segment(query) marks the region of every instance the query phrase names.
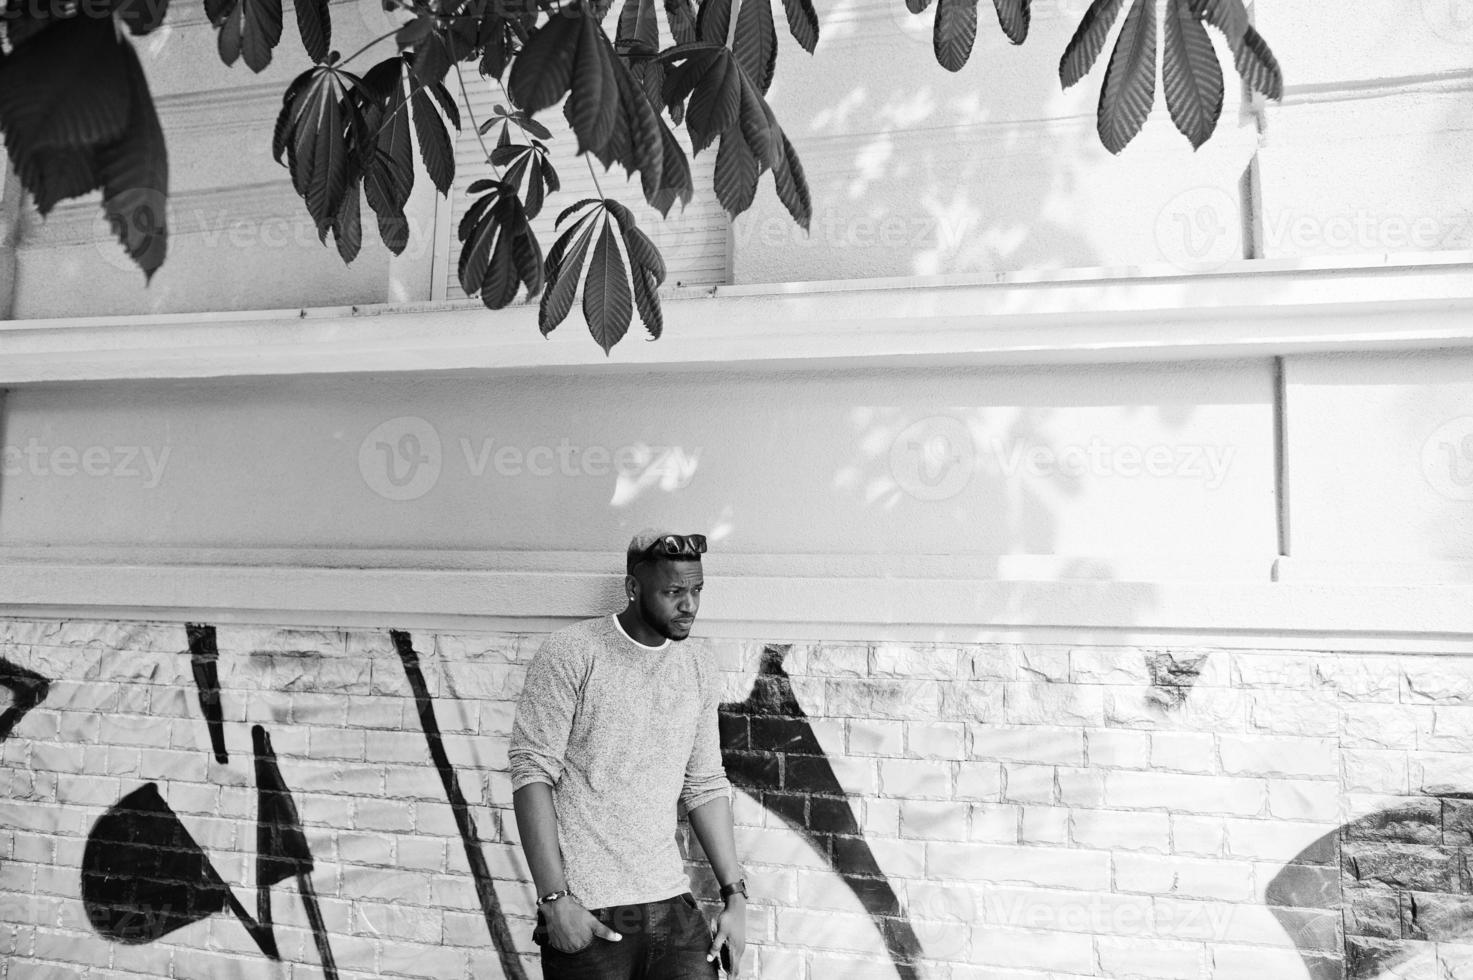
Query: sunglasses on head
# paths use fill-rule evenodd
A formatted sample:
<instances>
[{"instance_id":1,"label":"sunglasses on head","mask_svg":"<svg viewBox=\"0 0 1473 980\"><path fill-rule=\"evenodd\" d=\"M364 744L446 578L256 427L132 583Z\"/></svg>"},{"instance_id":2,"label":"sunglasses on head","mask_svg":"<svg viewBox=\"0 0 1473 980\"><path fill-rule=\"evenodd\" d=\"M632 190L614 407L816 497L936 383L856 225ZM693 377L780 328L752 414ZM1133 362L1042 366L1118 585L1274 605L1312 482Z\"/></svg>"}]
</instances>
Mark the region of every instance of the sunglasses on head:
<instances>
[{"instance_id":1,"label":"sunglasses on head","mask_svg":"<svg viewBox=\"0 0 1473 980\"><path fill-rule=\"evenodd\" d=\"M641 558L664 558L668 559L697 558L708 549L706 538L703 534L690 534L686 535L668 534L657 538L640 553Z\"/></svg>"}]
</instances>

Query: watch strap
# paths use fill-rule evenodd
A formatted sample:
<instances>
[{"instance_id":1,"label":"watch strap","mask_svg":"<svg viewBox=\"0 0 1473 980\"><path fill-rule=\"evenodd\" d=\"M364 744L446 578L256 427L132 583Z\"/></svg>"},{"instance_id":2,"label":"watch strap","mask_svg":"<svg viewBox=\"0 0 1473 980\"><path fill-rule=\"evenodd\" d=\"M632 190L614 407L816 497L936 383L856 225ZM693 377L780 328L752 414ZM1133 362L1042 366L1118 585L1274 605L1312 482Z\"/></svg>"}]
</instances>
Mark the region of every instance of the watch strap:
<instances>
[{"instance_id":1,"label":"watch strap","mask_svg":"<svg viewBox=\"0 0 1473 980\"><path fill-rule=\"evenodd\" d=\"M747 897L747 892L744 878L740 878L732 883L721 886L719 890L719 896L723 899L728 898L735 894L740 893L744 898Z\"/></svg>"},{"instance_id":2,"label":"watch strap","mask_svg":"<svg viewBox=\"0 0 1473 980\"><path fill-rule=\"evenodd\" d=\"M567 889L554 891L540 897L536 901L536 905L540 906L546 903L552 902L571 895L571 891Z\"/></svg>"}]
</instances>

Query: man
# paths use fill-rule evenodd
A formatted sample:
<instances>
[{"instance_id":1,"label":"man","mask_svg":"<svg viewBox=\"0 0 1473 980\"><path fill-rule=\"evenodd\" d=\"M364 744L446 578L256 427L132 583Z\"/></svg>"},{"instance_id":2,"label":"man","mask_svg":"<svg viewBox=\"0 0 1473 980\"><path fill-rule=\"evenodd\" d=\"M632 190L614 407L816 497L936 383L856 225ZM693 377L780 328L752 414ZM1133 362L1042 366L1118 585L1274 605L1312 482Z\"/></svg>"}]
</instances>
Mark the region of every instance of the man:
<instances>
[{"instance_id":1,"label":"man","mask_svg":"<svg viewBox=\"0 0 1473 980\"><path fill-rule=\"evenodd\" d=\"M509 754L517 825L537 892L538 924L532 936L541 948L544 980L705 980L716 976L718 957L735 978L745 944L746 889L736 855L728 781L722 764L717 713L721 690L716 667L681 642L689 636L700 604L705 537L646 530L632 538L626 554L626 608L618 614L580 622L551 634L532 660L516 711ZM714 938L691 892L675 839L677 804L683 807L721 887L725 907L716 920Z\"/></svg>"}]
</instances>

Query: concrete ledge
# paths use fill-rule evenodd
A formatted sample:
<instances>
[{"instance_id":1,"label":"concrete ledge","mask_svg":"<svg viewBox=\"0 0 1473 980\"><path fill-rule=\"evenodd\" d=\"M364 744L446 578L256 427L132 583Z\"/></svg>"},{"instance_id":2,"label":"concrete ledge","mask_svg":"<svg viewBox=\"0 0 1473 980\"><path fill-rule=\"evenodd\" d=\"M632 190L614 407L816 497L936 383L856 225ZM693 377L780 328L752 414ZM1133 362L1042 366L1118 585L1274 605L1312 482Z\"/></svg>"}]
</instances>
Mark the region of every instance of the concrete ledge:
<instances>
[{"instance_id":1,"label":"concrete ledge","mask_svg":"<svg viewBox=\"0 0 1473 980\"><path fill-rule=\"evenodd\" d=\"M1473 653L1473 583L1381 585L1237 581L1128 581L809 576L715 573L708 569L709 583L701 617L702 635L736 637L967 640L1049 636L1068 642L1138 643L1155 638L1236 646ZM0 616L239 622L367 627L397 626L534 630L613 610L620 602L618 575L584 570L345 568L153 564L80 564L11 559L0 562Z\"/></svg>"},{"instance_id":2,"label":"concrete ledge","mask_svg":"<svg viewBox=\"0 0 1473 980\"><path fill-rule=\"evenodd\" d=\"M646 370L887 365L1061 363L1251 357L1343 350L1394 350L1473 345L1473 253L1364 257L1357 264L1237 262L1213 271L1188 272L1168 267L1072 271L1029 280L944 277L727 287L666 297L666 335L657 343L644 343L638 325L608 359L574 320L544 339L537 330L535 303L492 312L476 304L436 304L13 321L0 324L0 384L362 373L467 374Z\"/></svg>"}]
</instances>

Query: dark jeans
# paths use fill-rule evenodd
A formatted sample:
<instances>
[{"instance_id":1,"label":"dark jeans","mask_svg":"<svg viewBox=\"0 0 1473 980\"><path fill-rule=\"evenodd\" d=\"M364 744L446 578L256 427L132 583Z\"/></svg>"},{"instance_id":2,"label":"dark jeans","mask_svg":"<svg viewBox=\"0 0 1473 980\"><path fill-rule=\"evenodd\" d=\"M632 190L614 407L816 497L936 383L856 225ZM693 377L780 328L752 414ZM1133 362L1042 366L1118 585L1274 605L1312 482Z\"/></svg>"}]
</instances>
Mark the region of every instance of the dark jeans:
<instances>
[{"instance_id":1,"label":"dark jeans","mask_svg":"<svg viewBox=\"0 0 1473 980\"><path fill-rule=\"evenodd\" d=\"M574 953L563 953L550 944L543 913L539 911L532 939L540 946L544 980L710 980L717 976L717 964L706 960L712 937L707 920L693 896L688 893L662 901L609 907L588 910L603 924L624 938L615 942L595 936L589 945Z\"/></svg>"}]
</instances>

